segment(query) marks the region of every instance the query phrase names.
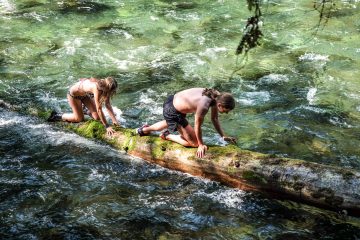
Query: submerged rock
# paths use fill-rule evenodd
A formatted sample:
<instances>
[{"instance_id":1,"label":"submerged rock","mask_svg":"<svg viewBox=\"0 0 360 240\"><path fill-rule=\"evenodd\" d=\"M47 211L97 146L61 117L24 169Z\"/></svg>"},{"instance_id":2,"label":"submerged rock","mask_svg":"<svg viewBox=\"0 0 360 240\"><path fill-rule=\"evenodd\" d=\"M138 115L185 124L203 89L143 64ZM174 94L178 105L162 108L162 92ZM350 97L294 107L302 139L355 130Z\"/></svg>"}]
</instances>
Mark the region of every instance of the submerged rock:
<instances>
[{"instance_id":1,"label":"submerged rock","mask_svg":"<svg viewBox=\"0 0 360 240\"><path fill-rule=\"evenodd\" d=\"M108 5L89 1L63 1L60 6L60 10L59 11L64 14L69 13L87 14L92 13L96 13L109 10L113 8L112 7Z\"/></svg>"}]
</instances>

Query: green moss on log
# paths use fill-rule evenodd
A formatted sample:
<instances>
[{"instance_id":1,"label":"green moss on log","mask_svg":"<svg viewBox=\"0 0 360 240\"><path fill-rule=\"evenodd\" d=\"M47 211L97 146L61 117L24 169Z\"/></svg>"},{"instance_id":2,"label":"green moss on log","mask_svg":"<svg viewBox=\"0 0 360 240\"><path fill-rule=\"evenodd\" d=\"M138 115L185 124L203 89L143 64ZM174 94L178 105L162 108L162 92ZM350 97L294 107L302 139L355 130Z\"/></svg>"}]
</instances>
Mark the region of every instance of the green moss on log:
<instances>
[{"instance_id":1,"label":"green moss on log","mask_svg":"<svg viewBox=\"0 0 360 240\"><path fill-rule=\"evenodd\" d=\"M267 182L267 180L259 174L255 172L251 171L244 171L242 174L242 178L247 181L259 184L259 185L266 184Z\"/></svg>"},{"instance_id":2,"label":"green moss on log","mask_svg":"<svg viewBox=\"0 0 360 240\"><path fill-rule=\"evenodd\" d=\"M75 128L76 133L77 133L82 136L89 138L93 138L102 140L104 139L104 135L106 132L105 128L101 122L94 120L90 120L80 125L79 127Z\"/></svg>"}]
</instances>

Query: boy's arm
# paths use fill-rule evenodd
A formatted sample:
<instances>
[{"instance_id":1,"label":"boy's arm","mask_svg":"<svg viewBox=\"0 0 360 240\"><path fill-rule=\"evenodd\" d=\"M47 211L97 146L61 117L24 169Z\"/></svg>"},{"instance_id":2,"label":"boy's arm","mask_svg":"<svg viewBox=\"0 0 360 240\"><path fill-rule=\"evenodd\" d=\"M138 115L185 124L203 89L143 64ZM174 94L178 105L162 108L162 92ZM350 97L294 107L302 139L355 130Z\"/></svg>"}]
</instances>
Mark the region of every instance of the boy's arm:
<instances>
[{"instance_id":1,"label":"boy's arm","mask_svg":"<svg viewBox=\"0 0 360 240\"><path fill-rule=\"evenodd\" d=\"M224 133L221 127L220 123L218 119L218 113L217 106L215 105L211 107L211 120L216 130L222 138L224 137Z\"/></svg>"},{"instance_id":2,"label":"boy's arm","mask_svg":"<svg viewBox=\"0 0 360 240\"><path fill-rule=\"evenodd\" d=\"M234 143L234 144L236 143L236 139L232 137L225 136L225 135L221 127L220 123L218 119L218 112L216 104L215 106L212 106L211 111L211 119L214 126L216 130L223 139L224 140L228 142Z\"/></svg>"},{"instance_id":3,"label":"boy's arm","mask_svg":"<svg viewBox=\"0 0 360 240\"><path fill-rule=\"evenodd\" d=\"M199 145L203 145L202 134L201 126L202 126L204 119L204 118L207 113L210 105L205 102L200 102L195 113L195 118L194 129L198 142Z\"/></svg>"},{"instance_id":4,"label":"boy's arm","mask_svg":"<svg viewBox=\"0 0 360 240\"><path fill-rule=\"evenodd\" d=\"M196 152L197 157L201 158L205 155L205 151L209 148L203 143L202 136L202 132L201 127L205 116L208 111L209 106L210 105L205 102L200 102L199 106L197 108L195 115L195 121L194 128L195 134L197 138L198 144L199 145L198 147L197 154Z\"/></svg>"}]
</instances>

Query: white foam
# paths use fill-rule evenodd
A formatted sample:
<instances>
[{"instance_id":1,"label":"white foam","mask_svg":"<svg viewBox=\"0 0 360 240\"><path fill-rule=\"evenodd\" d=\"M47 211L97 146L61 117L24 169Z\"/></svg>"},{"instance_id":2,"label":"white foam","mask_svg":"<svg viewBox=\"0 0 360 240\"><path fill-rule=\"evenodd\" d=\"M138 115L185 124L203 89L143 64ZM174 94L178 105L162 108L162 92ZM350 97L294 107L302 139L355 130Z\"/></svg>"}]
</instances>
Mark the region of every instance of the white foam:
<instances>
[{"instance_id":1,"label":"white foam","mask_svg":"<svg viewBox=\"0 0 360 240\"><path fill-rule=\"evenodd\" d=\"M20 119L0 119L0 126L4 126L16 124L20 124L21 123Z\"/></svg>"},{"instance_id":2,"label":"white foam","mask_svg":"<svg viewBox=\"0 0 360 240\"><path fill-rule=\"evenodd\" d=\"M141 93L140 98L140 105L142 108L146 108L153 114L158 115L162 115L162 104L150 97L150 95L153 95L155 90L149 89L148 88L147 93ZM166 95L166 93L162 93L161 97L162 96Z\"/></svg>"},{"instance_id":3,"label":"white foam","mask_svg":"<svg viewBox=\"0 0 360 240\"><path fill-rule=\"evenodd\" d=\"M224 205L229 208L232 208L241 209L244 201L243 199L246 194L244 191L236 189L221 189L210 193L206 193L202 191L201 191L195 194L208 197L214 201Z\"/></svg>"},{"instance_id":4,"label":"white foam","mask_svg":"<svg viewBox=\"0 0 360 240\"><path fill-rule=\"evenodd\" d=\"M197 13L181 14L177 14L180 13L174 10L170 10L165 16L171 18L176 19L174 20L187 21L195 21L200 19L199 15Z\"/></svg>"},{"instance_id":5,"label":"white foam","mask_svg":"<svg viewBox=\"0 0 360 240\"><path fill-rule=\"evenodd\" d=\"M360 99L360 95L359 94L351 93L345 93L346 96L353 99L359 100Z\"/></svg>"},{"instance_id":6,"label":"white foam","mask_svg":"<svg viewBox=\"0 0 360 240\"><path fill-rule=\"evenodd\" d=\"M104 56L108 58L108 60L110 60L116 65L119 70L127 70L132 66L140 66L140 64L138 62L126 60L121 60L111 56L109 54L105 53ZM131 53L128 55L128 59L132 59L134 58L133 53Z\"/></svg>"},{"instance_id":7,"label":"white foam","mask_svg":"<svg viewBox=\"0 0 360 240\"><path fill-rule=\"evenodd\" d=\"M354 126L349 124L341 119L337 117L331 117L329 121L331 123L334 125L339 126L346 128L353 128Z\"/></svg>"},{"instance_id":8,"label":"white foam","mask_svg":"<svg viewBox=\"0 0 360 240\"><path fill-rule=\"evenodd\" d=\"M27 17L32 18L40 22L43 22L43 18L48 18L45 16L39 15L39 14L35 12L31 12L29 13L25 13L24 16Z\"/></svg>"},{"instance_id":9,"label":"white foam","mask_svg":"<svg viewBox=\"0 0 360 240\"><path fill-rule=\"evenodd\" d=\"M117 120L118 120L120 124L122 124L126 123L126 119L122 117L123 113L120 109L114 106L112 106L113 110L114 113ZM105 107L102 108L104 109L102 109L106 118L107 119L111 119L109 114Z\"/></svg>"},{"instance_id":10,"label":"white foam","mask_svg":"<svg viewBox=\"0 0 360 240\"><path fill-rule=\"evenodd\" d=\"M122 32L124 36L127 40L135 38L132 36L134 35L132 35L129 33L125 31L122 31Z\"/></svg>"},{"instance_id":11,"label":"white foam","mask_svg":"<svg viewBox=\"0 0 360 240\"><path fill-rule=\"evenodd\" d=\"M205 37L201 36L198 36L197 39L199 43L199 45L204 45L205 43L205 39L206 41Z\"/></svg>"},{"instance_id":12,"label":"white foam","mask_svg":"<svg viewBox=\"0 0 360 240\"><path fill-rule=\"evenodd\" d=\"M305 54L300 56L299 59L301 61L305 61L303 62L307 61L312 62L321 61L325 62L329 61L329 56L327 55L323 55L312 53L305 53Z\"/></svg>"},{"instance_id":13,"label":"white foam","mask_svg":"<svg viewBox=\"0 0 360 240\"><path fill-rule=\"evenodd\" d=\"M304 109L317 113L324 113L328 112L324 109L318 108L319 107L307 106L302 105L297 108L295 109Z\"/></svg>"},{"instance_id":14,"label":"white foam","mask_svg":"<svg viewBox=\"0 0 360 240\"><path fill-rule=\"evenodd\" d=\"M293 109L289 110L285 112L280 112L276 113L276 115L289 114L294 114L292 113L298 110L303 109L317 113L326 113L327 111L323 109L313 106L305 105L301 105Z\"/></svg>"},{"instance_id":15,"label":"white foam","mask_svg":"<svg viewBox=\"0 0 360 240\"><path fill-rule=\"evenodd\" d=\"M317 91L317 88L310 88L307 94L307 99L310 105L314 105L314 104L316 100L315 96Z\"/></svg>"},{"instance_id":16,"label":"white foam","mask_svg":"<svg viewBox=\"0 0 360 240\"><path fill-rule=\"evenodd\" d=\"M240 103L243 105L248 106L252 106L264 103L269 101L270 99L270 93L267 91L260 91L256 92L247 92L243 94L245 98L236 99L238 100L236 101Z\"/></svg>"},{"instance_id":17,"label":"white foam","mask_svg":"<svg viewBox=\"0 0 360 240\"><path fill-rule=\"evenodd\" d=\"M259 84L275 84L284 83L289 81L289 79L286 75L278 74L269 74L259 79Z\"/></svg>"},{"instance_id":18,"label":"white foam","mask_svg":"<svg viewBox=\"0 0 360 240\"><path fill-rule=\"evenodd\" d=\"M212 59L216 59L218 54L218 53L225 52L228 50L224 47L218 47L216 48L208 48L204 51L199 53L200 56L204 56L208 57Z\"/></svg>"},{"instance_id":19,"label":"white foam","mask_svg":"<svg viewBox=\"0 0 360 240\"><path fill-rule=\"evenodd\" d=\"M158 17L154 16L150 16L150 19L153 21L158 21L160 19Z\"/></svg>"},{"instance_id":20,"label":"white foam","mask_svg":"<svg viewBox=\"0 0 360 240\"><path fill-rule=\"evenodd\" d=\"M4 14L14 12L16 9L15 5L9 1L5 0L0 0L0 14Z\"/></svg>"},{"instance_id":21,"label":"white foam","mask_svg":"<svg viewBox=\"0 0 360 240\"><path fill-rule=\"evenodd\" d=\"M106 175L99 173L97 169L91 169L91 173L89 174L88 179L90 181L94 180L98 180L105 181L109 179L109 175Z\"/></svg>"},{"instance_id":22,"label":"white foam","mask_svg":"<svg viewBox=\"0 0 360 240\"><path fill-rule=\"evenodd\" d=\"M69 40L70 41L65 41L64 44L64 48L66 52L67 55L74 55L76 53L76 49L80 47L81 47L82 43L82 39L80 38L75 38L75 39L71 41Z\"/></svg>"}]
</instances>

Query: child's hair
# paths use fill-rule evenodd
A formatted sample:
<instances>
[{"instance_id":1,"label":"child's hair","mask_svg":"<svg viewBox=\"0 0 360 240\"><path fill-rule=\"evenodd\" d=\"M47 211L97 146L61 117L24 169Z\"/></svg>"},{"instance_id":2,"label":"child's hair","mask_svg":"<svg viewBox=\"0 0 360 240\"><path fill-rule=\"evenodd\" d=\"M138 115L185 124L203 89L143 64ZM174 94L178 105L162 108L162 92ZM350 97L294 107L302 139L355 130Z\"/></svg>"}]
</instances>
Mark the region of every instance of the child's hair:
<instances>
[{"instance_id":1,"label":"child's hair","mask_svg":"<svg viewBox=\"0 0 360 240\"><path fill-rule=\"evenodd\" d=\"M227 92L220 92L214 89L206 88L203 91L202 95L206 96L212 99L214 103L219 103L225 108L231 110L233 110L235 106L235 100L231 94Z\"/></svg>"},{"instance_id":2,"label":"child's hair","mask_svg":"<svg viewBox=\"0 0 360 240\"><path fill-rule=\"evenodd\" d=\"M112 97L116 92L118 84L117 83L112 77L107 77L103 79L99 79L98 82L99 90L103 91L102 92L100 99L101 104L102 103L107 99Z\"/></svg>"},{"instance_id":3,"label":"child's hair","mask_svg":"<svg viewBox=\"0 0 360 240\"><path fill-rule=\"evenodd\" d=\"M216 99L216 102L220 103L225 109L232 110L235 108L235 100L231 94L226 92L222 92Z\"/></svg>"}]
</instances>

